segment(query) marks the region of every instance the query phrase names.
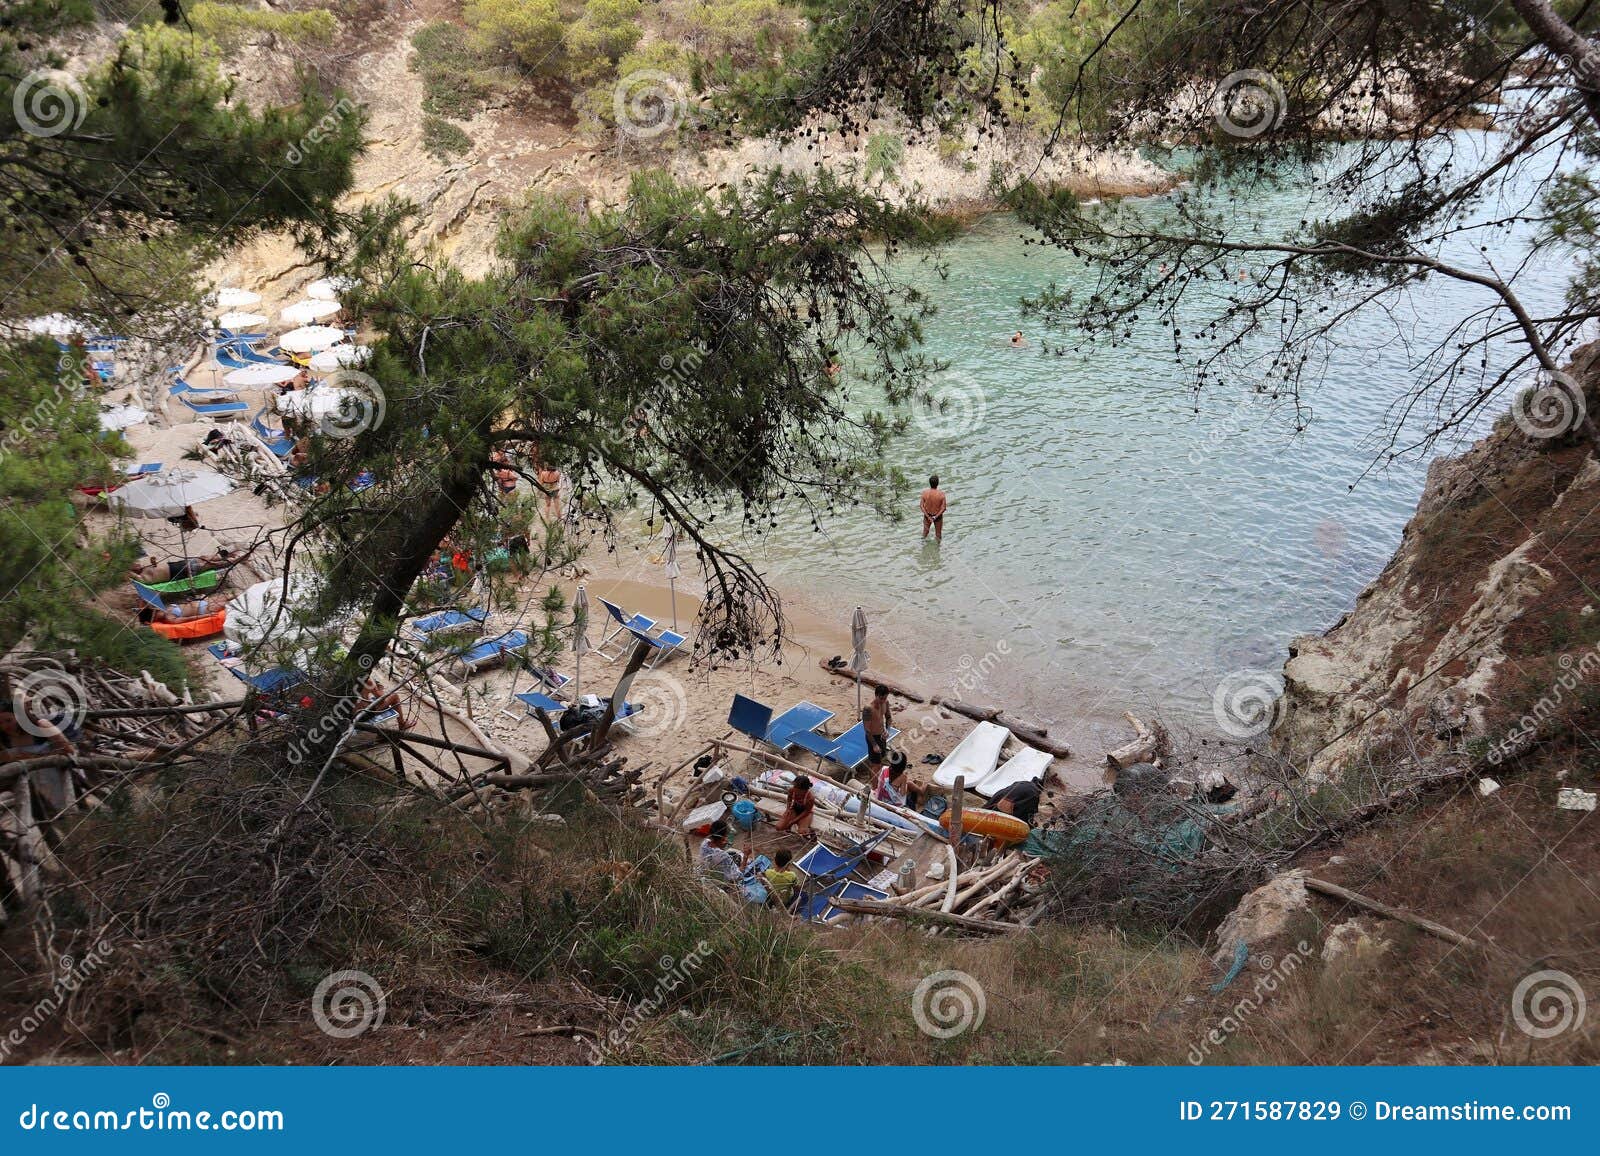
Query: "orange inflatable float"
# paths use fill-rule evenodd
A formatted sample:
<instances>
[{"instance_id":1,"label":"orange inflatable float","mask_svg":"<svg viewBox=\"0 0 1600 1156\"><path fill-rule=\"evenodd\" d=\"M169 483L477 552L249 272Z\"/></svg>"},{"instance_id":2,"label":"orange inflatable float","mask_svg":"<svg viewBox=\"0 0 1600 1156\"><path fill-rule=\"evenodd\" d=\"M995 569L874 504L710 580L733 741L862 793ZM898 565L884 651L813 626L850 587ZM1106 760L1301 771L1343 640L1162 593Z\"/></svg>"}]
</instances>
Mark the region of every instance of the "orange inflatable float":
<instances>
[{"instance_id":1,"label":"orange inflatable float","mask_svg":"<svg viewBox=\"0 0 1600 1156\"><path fill-rule=\"evenodd\" d=\"M976 834L994 839L997 844L1006 845L1021 842L1027 838L1031 829L1028 823L1010 814L996 810L979 808L972 808L963 810L962 829L964 834ZM947 810L940 816L940 824L946 831L950 828L951 812Z\"/></svg>"},{"instance_id":2,"label":"orange inflatable float","mask_svg":"<svg viewBox=\"0 0 1600 1156\"><path fill-rule=\"evenodd\" d=\"M166 638L176 641L190 640L209 637L222 632L226 618L226 606L213 612L187 620L174 623L151 622L151 628Z\"/></svg>"}]
</instances>

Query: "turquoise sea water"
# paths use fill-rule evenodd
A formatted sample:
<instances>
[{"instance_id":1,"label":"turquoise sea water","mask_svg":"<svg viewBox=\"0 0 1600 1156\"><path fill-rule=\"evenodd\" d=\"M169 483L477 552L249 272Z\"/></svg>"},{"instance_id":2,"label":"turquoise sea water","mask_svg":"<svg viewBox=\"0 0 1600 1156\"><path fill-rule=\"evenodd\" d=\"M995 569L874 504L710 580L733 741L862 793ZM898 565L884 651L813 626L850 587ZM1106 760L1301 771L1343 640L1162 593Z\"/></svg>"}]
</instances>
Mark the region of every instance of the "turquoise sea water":
<instances>
[{"instance_id":1,"label":"turquoise sea water","mask_svg":"<svg viewBox=\"0 0 1600 1156\"><path fill-rule=\"evenodd\" d=\"M1054 722L1061 733L1084 739L1131 709L1201 733L1216 733L1212 697L1231 671L1280 668L1292 637L1330 627L1389 559L1421 490L1427 461L1416 457L1375 468L1388 409L1413 379L1416 349L1445 322L1486 303L1482 291L1440 279L1385 313L1370 310L1349 326L1307 394L1311 424L1297 436L1291 408L1256 394L1244 375L1194 396L1191 377L1173 361L1169 332L1150 324L1125 344L1059 357L1041 354L1041 329L1021 316L1018 301L1053 280L1084 290L1090 283L1081 266L1060 252L1024 244L1016 221L999 215L980 224L950 249L948 279L912 270L940 307L928 331L930 352L952 363L942 388L953 404L941 414L922 413L892 457L917 479L937 471L951 500L943 545L923 544L914 507L897 526L857 510L830 522L822 535L798 525L766 546L771 571L820 610L865 607L874 626L871 651L908 668L921 684L962 687L972 698L1004 703ZM1308 193L1291 189L1229 207L1267 235L1307 214ZM1541 305L1560 299L1562 269L1534 268L1522 291ZM1521 251L1521 239L1497 237L1497 258ZM1014 349L1005 339L1020 327L1030 344ZM1476 259L1475 246L1462 243L1457 259Z\"/></svg>"}]
</instances>

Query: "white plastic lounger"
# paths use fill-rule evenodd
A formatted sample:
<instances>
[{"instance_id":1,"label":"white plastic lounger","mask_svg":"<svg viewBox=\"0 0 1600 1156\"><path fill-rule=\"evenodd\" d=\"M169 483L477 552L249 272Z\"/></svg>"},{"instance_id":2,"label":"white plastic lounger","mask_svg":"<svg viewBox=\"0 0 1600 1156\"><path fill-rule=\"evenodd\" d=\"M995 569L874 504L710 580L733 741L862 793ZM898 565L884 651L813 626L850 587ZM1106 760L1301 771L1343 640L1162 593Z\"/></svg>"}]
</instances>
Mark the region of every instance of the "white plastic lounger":
<instances>
[{"instance_id":1,"label":"white plastic lounger","mask_svg":"<svg viewBox=\"0 0 1600 1156\"><path fill-rule=\"evenodd\" d=\"M936 771L933 780L935 785L946 788L954 788L957 776L964 776L968 790L995 771L1001 751L1011 733L1005 728L991 722L979 722L943 760Z\"/></svg>"},{"instance_id":2,"label":"white plastic lounger","mask_svg":"<svg viewBox=\"0 0 1600 1156\"><path fill-rule=\"evenodd\" d=\"M967 787L985 796L991 796L1017 783L1041 778L1050 766L1053 757L1046 752L1023 746L1020 751L998 767L994 772L975 785L969 782Z\"/></svg>"}]
</instances>

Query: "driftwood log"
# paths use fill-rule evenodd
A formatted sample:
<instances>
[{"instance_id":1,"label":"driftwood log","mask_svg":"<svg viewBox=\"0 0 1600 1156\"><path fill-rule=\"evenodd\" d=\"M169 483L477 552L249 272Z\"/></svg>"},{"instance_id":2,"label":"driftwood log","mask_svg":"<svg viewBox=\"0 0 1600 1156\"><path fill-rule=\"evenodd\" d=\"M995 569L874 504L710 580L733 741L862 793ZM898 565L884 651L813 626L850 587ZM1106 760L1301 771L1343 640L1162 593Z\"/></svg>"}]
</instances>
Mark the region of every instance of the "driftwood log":
<instances>
[{"instance_id":1,"label":"driftwood log","mask_svg":"<svg viewBox=\"0 0 1600 1156\"><path fill-rule=\"evenodd\" d=\"M1020 924L897 905L880 901L837 898L829 900L829 905L841 911L857 914L902 919L942 927L992 934L1012 933L1023 930Z\"/></svg>"},{"instance_id":2,"label":"driftwood log","mask_svg":"<svg viewBox=\"0 0 1600 1156\"><path fill-rule=\"evenodd\" d=\"M1111 769L1120 771L1137 764L1154 762L1170 753L1170 740L1165 728L1158 723L1152 728L1130 713L1125 712L1124 716L1135 731L1134 739L1108 752L1106 758L1107 764Z\"/></svg>"},{"instance_id":3,"label":"driftwood log","mask_svg":"<svg viewBox=\"0 0 1600 1156\"><path fill-rule=\"evenodd\" d=\"M991 722L1006 728L1019 741L1060 758L1070 757L1071 751L1066 744L1050 738L1045 727L1010 716L1001 708L972 703L942 695L919 692L879 675L868 672L858 674L847 667L832 667L824 660L821 665L829 674L873 688L882 687L892 694L916 703L926 703L943 708L974 721Z\"/></svg>"},{"instance_id":4,"label":"driftwood log","mask_svg":"<svg viewBox=\"0 0 1600 1156\"><path fill-rule=\"evenodd\" d=\"M1471 938L1434 921L1402 909L1393 907L1373 898L1321 879L1308 876L1302 880L1308 890L1342 901L1389 919L1407 924L1454 945L1486 952L1501 951L1498 947Z\"/></svg>"}]
</instances>

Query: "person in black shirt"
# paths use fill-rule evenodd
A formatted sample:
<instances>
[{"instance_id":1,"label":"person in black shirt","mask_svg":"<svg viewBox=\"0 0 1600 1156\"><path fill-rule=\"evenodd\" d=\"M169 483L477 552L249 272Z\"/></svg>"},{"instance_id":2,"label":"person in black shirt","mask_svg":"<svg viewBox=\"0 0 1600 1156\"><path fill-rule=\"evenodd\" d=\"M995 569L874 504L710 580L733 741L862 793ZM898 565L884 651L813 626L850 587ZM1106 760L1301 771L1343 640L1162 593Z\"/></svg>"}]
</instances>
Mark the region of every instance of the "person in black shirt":
<instances>
[{"instance_id":1,"label":"person in black shirt","mask_svg":"<svg viewBox=\"0 0 1600 1156\"><path fill-rule=\"evenodd\" d=\"M1012 815L1032 825L1039 809L1042 795L1042 787L1036 779L1014 784L992 797L990 803L992 808Z\"/></svg>"}]
</instances>

